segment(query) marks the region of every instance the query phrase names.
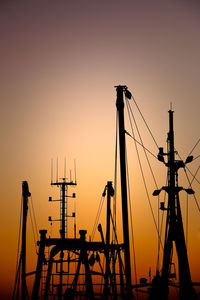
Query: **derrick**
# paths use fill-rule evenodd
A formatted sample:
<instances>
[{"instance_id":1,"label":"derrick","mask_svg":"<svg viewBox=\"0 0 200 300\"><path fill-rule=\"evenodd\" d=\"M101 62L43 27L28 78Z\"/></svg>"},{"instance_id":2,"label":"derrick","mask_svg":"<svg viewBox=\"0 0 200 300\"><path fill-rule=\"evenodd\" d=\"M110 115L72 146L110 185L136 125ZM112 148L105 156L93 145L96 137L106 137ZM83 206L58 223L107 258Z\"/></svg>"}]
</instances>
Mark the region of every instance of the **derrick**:
<instances>
[{"instance_id":1,"label":"derrick","mask_svg":"<svg viewBox=\"0 0 200 300\"><path fill-rule=\"evenodd\" d=\"M22 221L21 242L21 250L20 257L18 263L16 275L15 280L14 289L13 293L12 300L18 300L16 299L26 300L28 294L26 282L26 239L27 223L28 203L28 199L31 195L29 191L29 189L27 181L23 181L22 184Z\"/></svg>"},{"instance_id":2,"label":"derrick","mask_svg":"<svg viewBox=\"0 0 200 300\"><path fill-rule=\"evenodd\" d=\"M86 236L87 230L79 230L79 237L72 237L66 236L66 218L70 216L67 213L67 204L66 197L71 197L67 191L66 187L75 185L75 183L66 181L64 178L63 181L50 184L59 186L61 190L61 200L60 219L55 221L60 221L60 237L56 238L47 237L47 230L40 230L40 241L38 242L39 250L38 259L31 299L35 300L39 299L41 291L43 300L48 299L108 299L127 298L127 294L124 287L124 270L122 254L125 249L124 243L110 243L110 231L112 220L111 200L114 195L114 190L112 186L112 182L108 181L103 193L102 197L107 197L106 232L105 239L101 224L97 225L101 237L101 241L88 241ZM65 186L65 192L63 192L63 186ZM50 202L54 201L50 196ZM54 221L51 217L50 222Z\"/></svg>"},{"instance_id":3,"label":"derrick","mask_svg":"<svg viewBox=\"0 0 200 300\"><path fill-rule=\"evenodd\" d=\"M119 135L120 160L121 182L121 196L122 206L123 228L124 245L125 251L125 264L126 284L127 294L130 299L132 297L131 278L131 272L130 253L129 230L129 218L128 214L127 191L127 180L126 176L127 172L126 165L125 139L124 114L124 103L123 96L124 98L124 93L126 93L127 97L131 95L126 86L117 86L116 88L117 94L117 98L116 105L118 113Z\"/></svg>"},{"instance_id":4,"label":"derrick","mask_svg":"<svg viewBox=\"0 0 200 300\"><path fill-rule=\"evenodd\" d=\"M76 194L70 192L77 184L75 174L75 182L71 178L71 171L69 182L66 176L66 170L63 178L58 180L58 171L55 183L51 178L51 186L59 188L60 194L59 199L48 198L51 203L56 202L60 204L60 216L57 220L49 216L51 226L54 222L60 222L58 237L51 237L46 230L40 230L40 239L37 243L39 249L36 270L26 274L26 228L29 192L27 182L23 182L22 186L23 204L21 256L19 260L13 296L13 300L19 299L24 300L29 299L26 283L26 276L35 274L31 297L31 300L47 300L54 299L58 300L73 299L89 300L98 299L114 300L119 299L135 299L132 289L148 294L149 300L169 300L169 289L171 285L179 288L179 300L198 299L192 284L184 232L179 195L180 191L184 191L191 195L195 193L190 187L186 189L178 185L178 171L193 160L193 156L188 156L185 162L176 159L176 151L174 145L173 111L169 110L169 130L167 138L167 149L165 153L163 148L159 148L134 98L125 86L117 85L116 90L117 95L116 104L117 111L116 134L115 165L114 188L112 181L107 181L101 199L92 235L87 238L87 230L80 228L78 238L76 231L76 212L72 210L69 202L75 200ZM158 253L156 275L151 282L151 271L149 271L149 282L145 277L140 278L140 283L137 282L136 264L131 210L131 206L126 141L126 134L134 140L140 169L149 204L158 236ZM162 226L159 226L159 212L157 222L152 208L145 178L138 150L137 145L142 147L152 175L157 190L153 191L153 196L158 196L163 189L168 197L167 205L158 198L158 209L166 213L166 223L164 243L164 248L161 239ZM159 151L158 157L145 147L129 102L130 98L134 101L141 116ZM121 205L123 238L122 242L118 242L117 232L116 211L117 156L118 142L119 137L119 146L121 193ZM167 168L167 184L159 190L148 158L147 153L162 162ZM173 245L175 245L178 259L179 277L179 283L171 282L175 275L172 271L173 261ZM125 130L124 111L124 104L126 104L132 131L132 135ZM104 200L106 201L106 211L105 226L98 222ZM159 253L161 245L163 249L162 267L159 271ZM136 139L132 124L131 116L134 122L139 141ZM96 228L99 233L99 240L93 241ZM135 284L132 284L132 270L134 266ZM129 233L130 226L132 235L130 240ZM131 239L133 248L131 253L130 244ZM130 255L133 254L133 263L132 265Z\"/></svg>"},{"instance_id":5,"label":"derrick","mask_svg":"<svg viewBox=\"0 0 200 300\"><path fill-rule=\"evenodd\" d=\"M175 157L176 152L174 145L173 111L169 110L169 131L167 139L167 147L168 151L164 154L163 148L159 148L158 160L164 163L168 170L167 177L168 185L163 187L159 190L154 191L153 195L156 196L163 190L167 192L168 196L168 204L166 209L162 201L160 209L167 212L163 258L161 274L157 273L152 282L152 291L149 299L161 299L166 300L168 299L170 280L174 276L171 273L171 269L173 258L173 242L175 245L178 259L179 277L179 296L180 300L197 299L197 296L193 287L191 278L188 258L186 245L183 225L179 195L180 191L184 190L189 194L194 194L193 189L185 189L178 185L178 170L181 168L185 168L185 164L192 161L193 157L189 156L185 163L181 160L176 160ZM164 156L167 156L167 162L165 162Z\"/></svg>"}]
</instances>

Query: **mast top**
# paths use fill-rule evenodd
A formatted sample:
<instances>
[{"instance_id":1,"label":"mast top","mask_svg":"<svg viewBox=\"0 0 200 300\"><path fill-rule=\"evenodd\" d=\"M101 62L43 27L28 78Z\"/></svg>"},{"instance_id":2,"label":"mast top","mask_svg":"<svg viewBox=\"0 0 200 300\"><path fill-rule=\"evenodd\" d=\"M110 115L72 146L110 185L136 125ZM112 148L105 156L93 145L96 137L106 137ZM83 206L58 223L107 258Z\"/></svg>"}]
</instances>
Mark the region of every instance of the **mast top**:
<instances>
[{"instance_id":1,"label":"mast top","mask_svg":"<svg viewBox=\"0 0 200 300\"><path fill-rule=\"evenodd\" d=\"M115 87L118 93L119 91L124 92L125 92L125 97L128 97L126 98L131 99L132 95L128 89L129 88L125 85L117 85L119 86L115 86Z\"/></svg>"},{"instance_id":2,"label":"mast top","mask_svg":"<svg viewBox=\"0 0 200 300\"><path fill-rule=\"evenodd\" d=\"M129 99L129 101L132 97L132 95L129 91L126 85L117 85L119 86L115 86L117 94L117 98L116 102L117 110L120 110L120 107L124 107L123 92L125 96L125 97Z\"/></svg>"}]
</instances>

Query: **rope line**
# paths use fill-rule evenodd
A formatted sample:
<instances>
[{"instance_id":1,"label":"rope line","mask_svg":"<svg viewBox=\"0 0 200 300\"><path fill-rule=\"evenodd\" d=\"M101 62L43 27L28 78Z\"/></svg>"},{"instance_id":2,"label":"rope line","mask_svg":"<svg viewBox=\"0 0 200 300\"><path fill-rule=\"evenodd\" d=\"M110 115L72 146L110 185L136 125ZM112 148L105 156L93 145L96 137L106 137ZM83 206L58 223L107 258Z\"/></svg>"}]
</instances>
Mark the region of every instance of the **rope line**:
<instances>
[{"instance_id":1,"label":"rope line","mask_svg":"<svg viewBox=\"0 0 200 300\"><path fill-rule=\"evenodd\" d=\"M188 176L187 172L186 171L184 167L184 171L188 181L189 185L189 187L191 187L192 189L191 183ZM200 212L200 208L197 200L195 194L193 194L193 196L195 200L199 213Z\"/></svg>"},{"instance_id":2,"label":"rope line","mask_svg":"<svg viewBox=\"0 0 200 300\"><path fill-rule=\"evenodd\" d=\"M163 225L164 215L164 211L162 211L162 215L161 220L160 229L159 231L161 237L162 235ZM159 266L160 254L160 242L158 246L158 250L157 265L157 270L159 270ZM164 193L164 205L166 201L166 196L167 194L165 190ZM168 181L166 177L166 184L164 185L167 185L167 181Z\"/></svg>"},{"instance_id":3,"label":"rope line","mask_svg":"<svg viewBox=\"0 0 200 300\"><path fill-rule=\"evenodd\" d=\"M113 217L111 211L110 213L111 221L113 226L113 230L115 235L115 239L118 246L118 240L116 231L116 227L115 226Z\"/></svg>"},{"instance_id":4,"label":"rope line","mask_svg":"<svg viewBox=\"0 0 200 300\"><path fill-rule=\"evenodd\" d=\"M19 259L20 261L19 255L19 251L21 238L19 237L21 237L20 232L21 234L22 219L22 213L23 203L22 198L21 196L21 201L20 216L20 221L19 226L18 237L17 256L16 265L16 269L15 278L16 278L18 271Z\"/></svg>"},{"instance_id":5,"label":"rope line","mask_svg":"<svg viewBox=\"0 0 200 300\"><path fill-rule=\"evenodd\" d=\"M197 181L196 182L200 184L200 182L190 170L187 166L186 164L185 167L193 178ZM178 153L177 154L182 161L182 159L180 155L176 149L174 150ZM196 156L195 160L197 158ZM194 162L194 159L193 160Z\"/></svg>"},{"instance_id":6,"label":"rope line","mask_svg":"<svg viewBox=\"0 0 200 300\"><path fill-rule=\"evenodd\" d=\"M199 165L191 181L191 185L193 183L194 179L195 179L198 172L200 168L200 167Z\"/></svg>"},{"instance_id":7,"label":"rope line","mask_svg":"<svg viewBox=\"0 0 200 300\"><path fill-rule=\"evenodd\" d=\"M155 176L152 169L149 159L147 155L146 150L149 152L151 152L145 148L144 145L142 138L137 125L136 122L135 118L134 118L132 110L130 106L129 102L127 102L129 108L133 119L138 133L140 139L141 145L143 148L145 155L147 161L150 169L151 175L152 173L153 180L157 189L158 189L158 187ZM157 157L156 158L157 160Z\"/></svg>"},{"instance_id":8,"label":"rope line","mask_svg":"<svg viewBox=\"0 0 200 300\"><path fill-rule=\"evenodd\" d=\"M158 159L156 155L155 155L148 149L138 141L136 140L138 139L136 139L129 133L125 130L125 133L129 136L144 149L149 153L155 158L156 158L157 161Z\"/></svg>"},{"instance_id":9,"label":"rope line","mask_svg":"<svg viewBox=\"0 0 200 300\"><path fill-rule=\"evenodd\" d=\"M141 116L150 134L157 148L159 149L159 147L150 129L141 111L134 97L132 95L132 98Z\"/></svg>"},{"instance_id":10,"label":"rope line","mask_svg":"<svg viewBox=\"0 0 200 300\"><path fill-rule=\"evenodd\" d=\"M186 250L188 246L188 213L189 209L188 204L189 201L188 200L189 196L188 198L188 194L187 193L186 204Z\"/></svg>"},{"instance_id":11,"label":"rope line","mask_svg":"<svg viewBox=\"0 0 200 300\"><path fill-rule=\"evenodd\" d=\"M160 240L160 242L163 250L163 247L161 239L159 232L159 231L154 214L152 206L150 200L150 198L146 182L142 166L138 149L137 144L135 141L135 146L138 159L139 164L142 177L146 193L148 201L150 208L154 223L158 236L158 237ZM130 106L128 105L127 104L127 109L130 123L132 131L133 138L134 137L135 137L131 120L130 116L130 112L128 108ZM132 117L134 121L136 128L137 131L141 141L141 144L143 144L140 133L139 134L139 129L138 129L136 121L133 115L132 110L131 111ZM155 179L154 175L153 178ZM151 171L151 168L150 169Z\"/></svg>"},{"instance_id":12,"label":"rope line","mask_svg":"<svg viewBox=\"0 0 200 300\"><path fill-rule=\"evenodd\" d=\"M104 198L102 195L99 206L95 220L91 236L91 240L93 240L94 236L94 235L96 231L97 224L100 216L104 201L105 196Z\"/></svg>"},{"instance_id":13,"label":"rope line","mask_svg":"<svg viewBox=\"0 0 200 300\"><path fill-rule=\"evenodd\" d=\"M200 137L190 152L188 156L192 155L191 154L194 150L200 141Z\"/></svg>"},{"instance_id":14,"label":"rope line","mask_svg":"<svg viewBox=\"0 0 200 300\"><path fill-rule=\"evenodd\" d=\"M188 247L188 236L189 220L189 197L187 193L186 206L186 247ZM199 166L196 171L194 176L191 181L191 186L193 182L195 177L196 177L197 174L200 168L200 166Z\"/></svg>"},{"instance_id":15,"label":"rope line","mask_svg":"<svg viewBox=\"0 0 200 300\"><path fill-rule=\"evenodd\" d=\"M129 173L128 167L127 154L127 149L125 144L126 158L125 156L126 160L126 164L127 180L128 193L129 207L130 214L131 228L132 242L133 250L133 254L134 268L136 284L137 284L138 280L137 279L137 272L136 263L135 246L134 242L133 225L133 221L132 212L131 201L130 190ZM137 292L137 300L138 298L138 290Z\"/></svg>"},{"instance_id":16,"label":"rope line","mask_svg":"<svg viewBox=\"0 0 200 300\"><path fill-rule=\"evenodd\" d=\"M196 181L196 182L200 184L200 182L194 175L187 166L185 167L190 174Z\"/></svg>"},{"instance_id":17,"label":"rope line","mask_svg":"<svg viewBox=\"0 0 200 300\"><path fill-rule=\"evenodd\" d=\"M31 207L33 215L33 219L35 228L36 235L38 240L39 240L38 228L36 220L34 207L33 203L32 196L30 198L31 202L30 200L31 204Z\"/></svg>"},{"instance_id":18,"label":"rope line","mask_svg":"<svg viewBox=\"0 0 200 300\"><path fill-rule=\"evenodd\" d=\"M116 229L114 225L114 222L113 217L111 211L110 214L111 220L113 227L116 238L117 245L118 245L118 241L117 236ZM125 268L123 262L124 261L121 261L122 265L122 267L125 273Z\"/></svg>"},{"instance_id":19,"label":"rope line","mask_svg":"<svg viewBox=\"0 0 200 300\"><path fill-rule=\"evenodd\" d=\"M189 219L189 202L188 200L189 198L187 193L186 206L186 248L188 245L188 235ZM199 165L194 175L193 176L192 181L191 179L191 183L189 183L191 186L194 180L195 178L196 180L196 176L200 168L200 167Z\"/></svg>"},{"instance_id":20,"label":"rope line","mask_svg":"<svg viewBox=\"0 0 200 300\"><path fill-rule=\"evenodd\" d=\"M158 186L149 160L147 155L146 151L150 153L151 155L157 159L157 157L150 151L145 147L144 146L142 139L137 126L136 124L135 117L134 119L132 110L128 101L127 100L127 105L128 105L132 115L136 127L138 132L138 134L140 138L141 143L139 143L135 138L135 142L136 142L142 146L144 151L145 155L147 161L153 178L156 187L158 190ZM158 218L158 226L157 224L158 232L158 251L157 264L157 268L158 270L159 260L160 245L161 241L161 232L159 230L160 225L159 212L159 208L160 198L158 195L158 214L157 212ZM158 146L149 127L145 120L144 121L155 143L158 149ZM133 136L132 138L134 139ZM162 231L162 226L161 229ZM163 249L163 246L162 247Z\"/></svg>"},{"instance_id":21,"label":"rope line","mask_svg":"<svg viewBox=\"0 0 200 300\"><path fill-rule=\"evenodd\" d=\"M193 160L191 161L193 161L199 158L200 156L199 154L197 157L193 158Z\"/></svg>"},{"instance_id":22,"label":"rope line","mask_svg":"<svg viewBox=\"0 0 200 300\"><path fill-rule=\"evenodd\" d=\"M37 244L36 238L34 226L33 224L33 220L32 213L31 209L29 210L30 212L30 217L32 229L33 234L34 244L36 252L36 254L38 254L37 251L36 242Z\"/></svg>"},{"instance_id":23,"label":"rope line","mask_svg":"<svg viewBox=\"0 0 200 300\"><path fill-rule=\"evenodd\" d=\"M115 230L117 230L116 227L116 211L117 201L116 203L117 197L117 157L118 151L117 153L118 147L118 114L116 110L116 134L115 151L115 162L114 179L114 189L113 206L113 218ZM112 238L114 241L114 233L112 230L112 236L113 234Z\"/></svg>"}]
</instances>

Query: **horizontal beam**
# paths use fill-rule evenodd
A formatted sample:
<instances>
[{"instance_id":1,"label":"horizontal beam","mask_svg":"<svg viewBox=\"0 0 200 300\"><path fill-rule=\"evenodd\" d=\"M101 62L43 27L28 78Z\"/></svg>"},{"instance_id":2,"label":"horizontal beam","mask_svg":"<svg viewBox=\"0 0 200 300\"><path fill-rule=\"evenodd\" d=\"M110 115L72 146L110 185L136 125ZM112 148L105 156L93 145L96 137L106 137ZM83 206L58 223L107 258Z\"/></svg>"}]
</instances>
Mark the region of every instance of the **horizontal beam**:
<instances>
[{"instance_id":1,"label":"horizontal beam","mask_svg":"<svg viewBox=\"0 0 200 300\"><path fill-rule=\"evenodd\" d=\"M44 241L45 246L49 247L52 246L57 246L61 248L63 249L61 250L78 250L85 249L91 251L93 251L104 250L108 248L111 250L115 250L124 249L124 244L113 244L108 246L101 242L90 242L79 239L74 239L66 238L68 239L53 238L49 238ZM40 240L38 243L39 246L40 242Z\"/></svg>"}]
</instances>

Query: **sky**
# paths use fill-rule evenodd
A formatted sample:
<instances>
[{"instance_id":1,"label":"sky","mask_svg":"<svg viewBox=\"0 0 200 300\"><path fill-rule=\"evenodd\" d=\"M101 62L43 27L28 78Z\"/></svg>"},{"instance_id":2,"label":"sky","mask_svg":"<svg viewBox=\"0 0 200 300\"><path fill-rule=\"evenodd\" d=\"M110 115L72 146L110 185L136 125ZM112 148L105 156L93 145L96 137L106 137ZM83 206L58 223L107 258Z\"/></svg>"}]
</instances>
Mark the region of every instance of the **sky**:
<instances>
[{"instance_id":1,"label":"sky","mask_svg":"<svg viewBox=\"0 0 200 300\"><path fill-rule=\"evenodd\" d=\"M65 156L68 170L73 168L75 158L77 167L77 227L91 233L102 192L108 180L113 180L114 172L116 93L114 86L121 84L126 84L137 102L159 145L165 147L168 128L168 111L171 104L175 113L175 144L181 156L186 157L199 138L200 82L200 4L198 0L150 1L145 0L73 1L0 1L0 66L0 94L1 108L0 112L1 166L1 224L0 235L2 242L0 260L1 260L0 291L4 297L10 297L14 282L21 196L21 184L24 179L28 181L39 229L49 228L48 215L55 216L57 210L48 203L48 196L59 194L50 186L51 172L51 159L59 161L59 176L63 178L63 168ZM133 144L129 138L128 145L131 151L130 168L134 171L131 178L133 195L132 202L135 245L139 277L145 277L150 266L155 270L156 251L157 244L155 228L144 190ZM189 226L189 255L191 259L191 268L194 280L200 280L199 263L196 259L200 249L199 242L200 234L199 215L193 199L191 199L189 213L192 220ZM155 155L157 150L144 130L145 144ZM154 161L160 185L164 185L165 170L158 171L158 163ZM190 168L194 172L198 168L198 158ZM30 270L34 269L34 264L29 262ZM156 203L152 201L152 206L156 209ZM197 146L195 156L199 155ZM152 185L149 181L151 195ZM142 131L145 126L141 123Z\"/></svg>"}]
</instances>

